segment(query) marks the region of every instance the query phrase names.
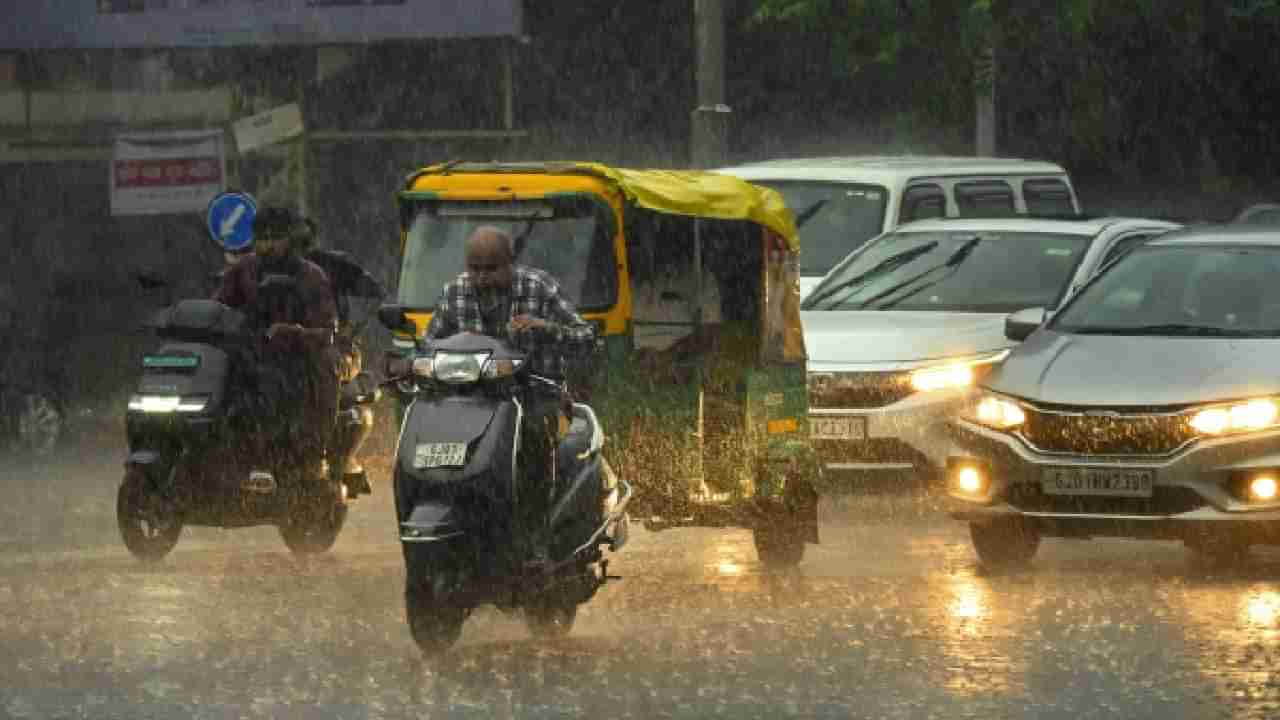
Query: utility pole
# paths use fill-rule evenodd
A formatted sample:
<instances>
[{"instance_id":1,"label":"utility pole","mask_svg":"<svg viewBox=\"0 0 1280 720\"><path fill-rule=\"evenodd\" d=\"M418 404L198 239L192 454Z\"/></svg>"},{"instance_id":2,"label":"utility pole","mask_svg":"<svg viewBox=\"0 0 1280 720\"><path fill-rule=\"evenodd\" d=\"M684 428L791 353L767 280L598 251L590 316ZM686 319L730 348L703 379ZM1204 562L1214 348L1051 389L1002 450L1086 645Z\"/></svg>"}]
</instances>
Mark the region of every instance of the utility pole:
<instances>
[{"instance_id":1,"label":"utility pole","mask_svg":"<svg viewBox=\"0 0 1280 720\"><path fill-rule=\"evenodd\" d=\"M697 104L692 113L691 124L691 164L698 168L710 168L722 165L726 162L731 111L725 100L725 21L723 0L694 0Z\"/></svg>"},{"instance_id":2,"label":"utility pole","mask_svg":"<svg viewBox=\"0 0 1280 720\"><path fill-rule=\"evenodd\" d=\"M997 70L994 45L988 43L980 52L974 63L975 119L975 155L985 157L996 156L997 125L996 118L996 76Z\"/></svg>"}]
</instances>

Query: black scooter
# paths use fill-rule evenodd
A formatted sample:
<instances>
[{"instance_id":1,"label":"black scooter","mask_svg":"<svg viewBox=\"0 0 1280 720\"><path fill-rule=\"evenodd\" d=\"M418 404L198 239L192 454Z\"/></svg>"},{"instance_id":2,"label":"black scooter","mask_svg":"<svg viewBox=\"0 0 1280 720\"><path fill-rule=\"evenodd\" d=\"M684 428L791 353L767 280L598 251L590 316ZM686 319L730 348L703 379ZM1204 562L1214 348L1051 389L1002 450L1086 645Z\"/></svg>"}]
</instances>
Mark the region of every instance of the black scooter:
<instances>
[{"instance_id":1,"label":"black scooter","mask_svg":"<svg viewBox=\"0 0 1280 720\"><path fill-rule=\"evenodd\" d=\"M522 398L549 381L528 371L524 356L502 341L480 335L462 334L418 348L409 368L387 368L391 381L417 388L406 412L396 452L393 490L406 571L406 617L413 638L426 655L445 651L456 641L471 609L487 603L509 611L521 609L532 634L543 637L563 636L571 630L579 605L589 600L610 577L602 548L615 552L627 542L629 523L625 510L632 494L630 484L616 477L602 457L603 432L590 406L576 404L555 456L551 487L522 488L520 461ZM535 558L519 516L530 492L549 492L549 556ZM378 316L389 329L408 330L403 310L386 305Z\"/></svg>"},{"instance_id":2,"label":"black scooter","mask_svg":"<svg viewBox=\"0 0 1280 720\"><path fill-rule=\"evenodd\" d=\"M262 385L273 377L259 369L254 349L258 331L243 313L211 300L189 298L163 309L147 323L161 341L159 348L143 357L140 384L129 402L126 420L129 453L117 500L117 520L124 544L138 558L149 561L161 560L176 544L185 524L235 528L274 523L291 551L301 554L324 552L332 546L346 521L348 502L369 485L366 478L345 477L344 433L361 432L359 414L350 411L378 400L379 389L364 377L342 389L336 439L328 457L295 457L300 453L269 451L274 438L259 421L273 409L256 404L262 393L237 392L251 383ZM292 278L267 276L258 291L262 297L293 292ZM282 389L288 380L276 374Z\"/></svg>"}]
</instances>

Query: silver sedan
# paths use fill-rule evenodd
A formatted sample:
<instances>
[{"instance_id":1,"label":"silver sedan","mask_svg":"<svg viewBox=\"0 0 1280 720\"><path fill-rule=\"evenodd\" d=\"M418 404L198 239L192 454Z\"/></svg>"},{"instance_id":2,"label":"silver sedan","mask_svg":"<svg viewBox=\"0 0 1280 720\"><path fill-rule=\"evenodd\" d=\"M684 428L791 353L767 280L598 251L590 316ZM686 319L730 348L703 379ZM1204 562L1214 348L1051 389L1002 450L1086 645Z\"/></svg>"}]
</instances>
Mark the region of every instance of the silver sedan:
<instances>
[{"instance_id":1,"label":"silver sedan","mask_svg":"<svg viewBox=\"0 0 1280 720\"><path fill-rule=\"evenodd\" d=\"M1041 536L1085 538L1108 536L1179 540L1217 562L1238 559L1254 544L1280 544L1280 270L1280 231L1237 226L1190 229L1172 233L1139 247L1091 281L1051 319L1039 308L1013 314L1005 325L1010 339L1025 339L986 380L951 427L960 450L948 458L947 491L954 504L952 517L969 522L975 550L986 565L1026 562L1035 554Z\"/></svg>"}]
</instances>

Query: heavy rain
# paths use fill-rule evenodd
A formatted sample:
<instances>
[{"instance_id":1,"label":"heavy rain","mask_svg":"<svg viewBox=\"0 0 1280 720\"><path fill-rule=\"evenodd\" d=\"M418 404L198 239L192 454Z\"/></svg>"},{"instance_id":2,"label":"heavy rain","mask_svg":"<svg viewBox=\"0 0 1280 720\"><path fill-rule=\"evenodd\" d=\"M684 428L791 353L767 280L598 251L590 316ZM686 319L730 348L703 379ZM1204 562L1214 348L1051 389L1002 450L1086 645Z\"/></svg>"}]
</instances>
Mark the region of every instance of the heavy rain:
<instances>
[{"instance_id":1,"label":"heavy rain","mask_svg":"<svg viewBox=\"0 0 1280 720\"><path fill-rule=\"evenodd\" d=\"M1280 146L1275 130L1280 1L670 0L537 3L511 0L3 0L0 54L0 489L0 718L1275 718L1280 708L1280 294Z\"/></svg>"}]
</instances>

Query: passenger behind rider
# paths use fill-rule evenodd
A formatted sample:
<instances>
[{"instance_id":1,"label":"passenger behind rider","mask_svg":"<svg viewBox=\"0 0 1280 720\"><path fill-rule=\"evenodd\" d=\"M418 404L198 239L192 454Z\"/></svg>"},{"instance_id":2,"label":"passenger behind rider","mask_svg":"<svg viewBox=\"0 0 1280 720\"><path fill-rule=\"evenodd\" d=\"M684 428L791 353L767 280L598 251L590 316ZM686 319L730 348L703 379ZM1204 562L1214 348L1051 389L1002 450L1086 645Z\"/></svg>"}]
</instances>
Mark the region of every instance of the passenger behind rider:
<instances>
[{"instance_id":1,"label":"passenger behind rider","mask_svg":"<svg viewBox=\"0 0 1280 720\"><path fill-rule=\"evenodd\" d=\"M335 337L334 352L338 360L338 380L341 388L345 388L363 371L363 354L358 331L351 317L350 297L380 300L385 294L380 283L360 266L351 256L344 252L318 248L318 225L309 218L301 218L291 235L292 247L296 254L316 264L325 272L329 280L337 315L337 331ZM344 473L349 476L361 473L362 469L357 453L371 433L373 426L373 412L368 406L358 406L342 412L356 412L360 420L359 428L341 423L334 455L347 458Z\"/></svg>"},{"instance_id":2,"label":"passenger behind rider","mask_svg":"<svg viewBox=\"0 0 1280 720\"><path fill-rule=\"evenodd\" d=\"M569 352L589 353L594 343L594 331L563 294L557 280L542 270L514 263L512 236L495 226L480 226L466 239L465 270L443 289L425 336L427 340L443 339L464 331L505 340L527 355L531 373L557 381L557 385L532 384L527 397L523 398L520 465L524 469L522 487L542 489L530 494L538 501L525 506L523 514L526 529L535 533L534 554L545 555L545 523L554 486L548 473L554 466L554 453L569 423L571 399L564 385Z\"/></svg>"},{"instance_id":3,"label":"passenger behind rider","mask_svg":"<svg viewBox=\"0 0 1280 720\"><path fill-rule=\"evenodd\" d=\"M286 449L310 459L319 459L330 444L337 411L337 360L333 345L338 315L329 281L322 269L294 252L290 238L302 221L286 208L268 207L261 209L253 220L253 251L228 268L213 299L246 312L253 327L263 333L257 347L257 391L272 418L262 417L270 438L285 434ZM292 287L283 292L263 292L262 282L274 274L292 280Z\"/></svg>"}]
</instances>

